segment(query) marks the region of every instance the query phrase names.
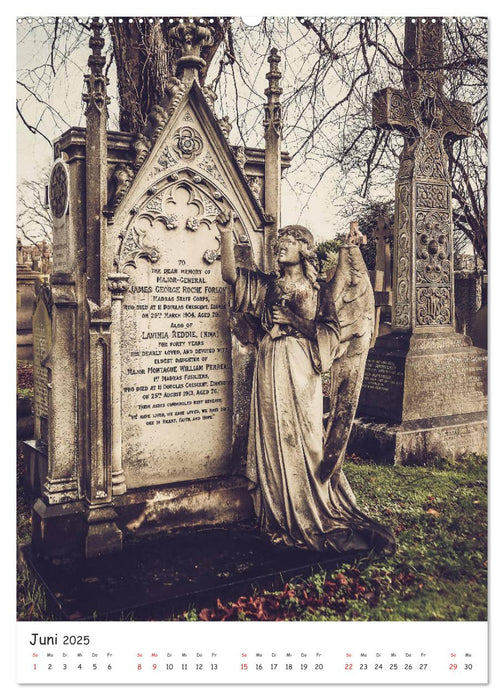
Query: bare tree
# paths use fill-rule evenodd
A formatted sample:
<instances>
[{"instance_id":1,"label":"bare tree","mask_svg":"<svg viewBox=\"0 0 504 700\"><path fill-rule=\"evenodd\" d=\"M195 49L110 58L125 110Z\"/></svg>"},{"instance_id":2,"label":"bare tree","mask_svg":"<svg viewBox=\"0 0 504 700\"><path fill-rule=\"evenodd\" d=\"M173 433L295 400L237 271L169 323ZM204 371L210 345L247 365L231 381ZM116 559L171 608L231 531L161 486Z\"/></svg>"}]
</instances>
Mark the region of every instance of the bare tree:
<instances>
[{"instance_id":1,"label":"bare tree","mask_svg":"<svg viewBox=\"0 0 504 700\"><path fill-rule=\"evenodd\" d=\"M18 237L22 242L28 241L38 248L43 240L52 242L52 218L45 201L45 184L49 179L49 169L47 168L42 171L37 179L29 181L23 180L18 187L18 207L16 224Z\"/></svg>"},{"instance_id":2,"label":"bare tree","mask_svg":"<svg viewBox=\"0 0 504 700\"><path fill-rule=\"evenodd\" d=\"M107 24L112 42L113 54L116 66L121 129L130 132L139 131L145 124L147 116L153 107L161 102L175 73L175 64L180 52L173 41L170 31L182 18L163 18L163 22L145 18L131 18L124 22L121 18L107 18ZM202 47L201 56L207 64L200 72L200 81L204 84L208 68L224 37L230 34L231 26L228 18L222 19L210 17L203 19L193 18L191 22L204 24L212 27L213 42Z\"/></svg>"},{"instance_id":3,"label":"bare tree","mask_svg":"<svg viewBox=\"0 0 504 700\"><path fill-rule=\"evenodd\" d=\"M264 87L268 50L275 45L282 56L284 128L284 144L293 159L286 181L306 210L316 197L325 197L336 218L353 218L366 201L387 201L392 195L403 137L373 128L371 110L373 92L389 85L400 87L402 81L404 22L398 19L287 18L282 21L264 19L258 27L248 27L230 18L192 18L213 28L214 42L203 51L207 64L200 79L216 92L235 127L232 135L244 145L261 145ZM454 216L458 240L471 242L476 250L486 261L487 213L487 96L487 38L485 21L467 22L459 18L445 23L444 46L445 90L449 98L471 102L475 125L473 138L447 146L453 186ZM161 100L174 70L177 53L169 34L180 18L132 19L106 18L107 70L116 104L111 104L111 123L126 131L139 131L155 103ZM83 52L89 21L75 20L71 23L63 20L27 30L20 40L28 43L36 30L42 37L41 61L32 72L20 73L18 115L27 127L50 140L71 122L60 109L55 109L50 95L51 85L69 71L69 64L84 66Z\"/></svg>"}]
</instances>

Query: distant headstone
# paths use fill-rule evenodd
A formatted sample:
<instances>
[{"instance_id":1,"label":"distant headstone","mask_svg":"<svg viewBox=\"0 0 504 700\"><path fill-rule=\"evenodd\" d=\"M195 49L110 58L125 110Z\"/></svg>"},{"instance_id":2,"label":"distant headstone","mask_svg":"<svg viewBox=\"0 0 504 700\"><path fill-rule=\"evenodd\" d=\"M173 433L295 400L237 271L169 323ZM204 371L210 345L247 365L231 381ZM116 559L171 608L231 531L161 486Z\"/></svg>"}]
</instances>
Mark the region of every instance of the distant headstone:
<instances>
[{"instance_id":1,"label":"distant headstone","mask_svg":"<svg viewBox=\"0 0 504 700\"><path fill-rule=\"evenodd\" d=\"M380 323L383 310L389 310L392 304L392 277L391 254L391 245L393 238L393 234L383 215L379 215L376 227L373 233L376 243L376 259L375 268L373 276L373 287L375 298L375 326L372 346L376 342L376 338L380 335Z\"/></svg>"},{"instance_id":2,"label":"distant headstone","mask_svg":"<svg viewBox=\"0 0 504 700\"><path fill-rule=\"evenodd\" d=\"M473 268L471 269L456 269L454 274L455 282L455 300L456 308L457 330L462 333L467 334L472 340L474 345L480 347L486 347L486 345L480 345L481 341L481 335L479 331L481 324L478 324L478 332L475 328L477 312L483 307L483 283L485 275L485 270Z\"/></svg>"},{"instance_id":3,"label":"distant headstone","mask_svg":"<svg viewBox=\"0 0 504 700\"><path fill-rule=\"evenodd\" d=\"M17 359L19 361L31 361L33 357L33 348L32 317L35 300L39 289L44 277L40 272L33 270L31 262L27 262L24 257L24 249L19 239L17 246L16 285L16 302Z\"/></svg>"}]
</instances>

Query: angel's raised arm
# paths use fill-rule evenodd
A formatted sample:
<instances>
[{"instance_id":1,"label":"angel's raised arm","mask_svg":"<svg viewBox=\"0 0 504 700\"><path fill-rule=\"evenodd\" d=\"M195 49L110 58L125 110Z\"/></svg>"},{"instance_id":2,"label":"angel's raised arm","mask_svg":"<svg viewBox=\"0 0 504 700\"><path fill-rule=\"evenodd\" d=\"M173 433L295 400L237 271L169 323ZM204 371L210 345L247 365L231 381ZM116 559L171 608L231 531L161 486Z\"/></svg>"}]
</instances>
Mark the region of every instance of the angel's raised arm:
<instances>
[{"instance_id":1,"label":"angel's raised arm","mask_svg":"<svg viewBox=\"0 0 504 700\"><path fill-rule=\"evenodd\" d=\"M223 280L229 284L234 285L237 279L236 263L234 249L234 238L233 234L235 215L231 210L226 215L223 211L217 217L216 221L221 237L221 271Z\"/></svg>"}]
</instances>

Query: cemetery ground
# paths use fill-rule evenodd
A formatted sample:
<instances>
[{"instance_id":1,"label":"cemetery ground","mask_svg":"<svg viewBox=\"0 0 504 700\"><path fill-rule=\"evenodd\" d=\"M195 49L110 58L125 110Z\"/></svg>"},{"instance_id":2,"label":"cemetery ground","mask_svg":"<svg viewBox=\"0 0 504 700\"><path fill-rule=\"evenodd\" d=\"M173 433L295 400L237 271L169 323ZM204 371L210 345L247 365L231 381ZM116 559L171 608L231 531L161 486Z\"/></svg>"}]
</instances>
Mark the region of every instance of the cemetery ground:
<instances>
[{"instance_id":1,"label":"cemetery ground","mask_svg":"<svg viewBox=\"0 0 504 700\"><path fill-rule=\"evenodd\" d=\"M160 605L146 617L140 611L126 612L118 619L129 620L151 619L160 620L431 620L487 620L487 481L486 458L470 456L456 462L439 458L420 467L385 465L365 462L352 455L346 462L345 473L357 496L359 506L367 513L393 528L397 541L397 552L388 558L368 556L330 571L318 567L311 575L284 581L278 590L256 588L233 600L219 599L200 607L195 604L174 615ZM18 620L54 620L59 618L47 601L44 591L22 561L18 570ZM23 489L23 456L19 442L17 472L18 479L17 510L19 547L30 542L30 506ZM30 392L30 369L25 363L18 373L18 385L24 395Z\"/></svg>"}]
</instances>

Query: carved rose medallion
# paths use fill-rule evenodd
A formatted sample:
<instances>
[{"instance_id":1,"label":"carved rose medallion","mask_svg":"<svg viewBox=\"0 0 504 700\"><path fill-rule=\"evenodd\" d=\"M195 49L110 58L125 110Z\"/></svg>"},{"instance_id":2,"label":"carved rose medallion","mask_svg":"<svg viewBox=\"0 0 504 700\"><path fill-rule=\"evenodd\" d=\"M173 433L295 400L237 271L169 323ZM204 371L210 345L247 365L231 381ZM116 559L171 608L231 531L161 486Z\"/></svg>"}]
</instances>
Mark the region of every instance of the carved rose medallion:
<instances>
[{"instance_id":1,"label":"carved rose medallion","mask_svg":"<svg viewBox=\"0 0 504 700\"><path fill-rule=\"evenodd\" d=\"M181 158L189 160L200 154L203 149L203 142L200 135L194 128L186 126L186 127L179 128L175 134L175 139L174 148Z\"/></svg>"},{"instance_id":2,"label":"carved rose medallion","mask_svg":"<svg viewBox=\"0 0 504 700\"><path fill-rule=\"evenodd\" d=\"M69 198L69 177L67 167L62 159L57 159L54 164L51 172L49 184L49 202L51 213L55 219L60 219L68 212Z\"/></svg>"}]
</instances>

